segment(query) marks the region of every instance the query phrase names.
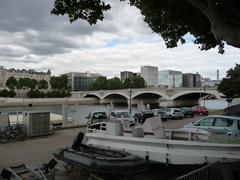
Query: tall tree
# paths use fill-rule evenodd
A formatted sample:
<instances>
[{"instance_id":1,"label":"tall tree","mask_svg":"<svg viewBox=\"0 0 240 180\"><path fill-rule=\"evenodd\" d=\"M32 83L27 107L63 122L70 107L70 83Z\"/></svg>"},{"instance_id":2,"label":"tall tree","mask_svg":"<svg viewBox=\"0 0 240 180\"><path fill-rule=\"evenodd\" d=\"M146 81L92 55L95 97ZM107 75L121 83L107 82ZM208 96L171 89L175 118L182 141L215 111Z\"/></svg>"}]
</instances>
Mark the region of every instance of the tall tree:
<instances>
[{"instance_id":1,"label":"tall tree","mask_svg":"<svg viewBox=\"0 0 240 180\"><path fill-rule=\"evenodd\" d=\"M140 76L135 76L131 77L131 78L133 82L134 88L145 88L146 86L146 84L144 78Z\"/></svg>"},{"instance_id":2,"label":"tall tree","mask_svg":"<svg viewBox=\"0 0 240 180\"><path fill-rule=\"evenodd\" d=\"M38 84L38 89L48 89L49 85L48 87L48 82L45 80L43 79L39 81Z\"/></svg>"},{"instance_id":3,"label":"tall tree","mask_svg":"<svg viewBox=\"0 0 240 180\"><path fill-rule=\"evenodd\" d=\"M38 83L39 82L35 79L30 79L29 86L29 88L34 89L37 87Z\"/></svg>"},{"instance_id":4,"label":"tall tree","mask_svg":"<svg viewBox=\"0 0 240 180\"><path fill-rule=\"evenodd\" d=\"M18 82L12 75L11 78L10 76L6 82L6 86L10 89L12 90L13 89L16 87L17 87Z\"/></svg>"},{"instance_id":5,"label":"tall tree","mask_svg":"<svg viewBox=\"0 0 240 180\"><path fill-rule=\"evenodd\" d=\"M107 82L107 89L112 90L116 89L120 89L124 86L122 86L122 83L120 79L121 78L115 77L114 78L108 79Z\"/></svg>"},{"instance_id":6,"label":"tall tree","mask_svg":"<svg viewBox=\"0 0 240 180\"><path fill-rule=\"evenodd\" d=\"M236 0L125 0L139 9L144 17L145 21L153 31L162 36L167 47L176 47L179 41L185 44L185 35L189 33L193 35L195 44L199 44L201 50L206 50L218 46L219 50L219 53L224 53L224 41L230 45L240 48L240 3ZM55 0L55 3L51 13L55 15L68 15L69 19L71 23L79 19L87 20L91 25L97 23L98 20L103 20L104 18L103 12L108 10L111 8L109 4L105 3L107 0L77 0L73 1L65 0Z\"/></svg>"},{"instance_id":7,"label":"tall tree","mask_svg":"<svg viewBox=\"0 0 240 180\"><path fill-rule=\"evenodd\" d=\"M1 91L1 97L8 97L9 95L9 91L5 89Z\"/></svg>"},{"instance_id":8,"label":"tall tree","mask_svg":"<svg viewBox=\"0 0 240 180\"><path fill-rule=\"evenodd\" d=\"M61 75L60 78L60 89L62 89L67 90L68 88L68 76L66 75Z\"/></svg>"},{"instance_id":9,"label":"tall tree","mask_svg":"<svg viewBox=\"0 0 240 180\"><path fill-rule=\"evenodd\" d=\"M65 90L69 89L68 88L68 79L67 75L63 75L59 76L56 77L54 76L51 77L50 82L52 89Z\"/></svg>"},{"instance_id":10,"label":"tall tree","mask_svg":"<svg viewBox=\"0 0 240 180\"><path fill-rule=\"evenodd\" d=\"M226 78L224 78L218 86L218 91L221 92L225 95L226 95L227 99L231 99L233 98L240 97L240 64L236 64L236 66L235 67L228 70L227 73Z\"/></svg>"},{"instance_id":11,"label":"tall tree","mask_svg":"<svg viewBox=\"0 0 240 180\"><path fill-rule=\"evenodd\" d=\"M18 86L20 89L24 87L26 88L30 88L31 86L31 79L29 78L20 78L18 82Z\"/></svg>"},{"instance_id":12,"label":"tall tree","mask_svg":"<svg viewBox=\"0 0 240 180\"><path fill-rule=\"evenodd\" d=\"M108 88L107 86L108 82L106 77L102 76L98 76L100 77L97 77L95 81L92 82L89 88L89 90L104 90Z\"/></svg>"},{"instance_id":13,"label":"tall tree","mask_svg":"<svg viewBox=\"0 0 240 180\"><path fill-rule=\"evenodd\" d=\"M14 90L10 90L8 93L8 97L15 97L16 95L16 94Z\"/></svg>"},{"instance_id":14,"label":"tall tree","mask_svg":"<svg viewBox=\"0 0 240 180\"><path fill-rule=\"evenodd\" d=\"M144 78L143 78L140 76L132 76L134 77L130 77L126 79L125 80L123 83L123 87L126 88L144 88L146 87Z\"/></svg>"}]
</instances>

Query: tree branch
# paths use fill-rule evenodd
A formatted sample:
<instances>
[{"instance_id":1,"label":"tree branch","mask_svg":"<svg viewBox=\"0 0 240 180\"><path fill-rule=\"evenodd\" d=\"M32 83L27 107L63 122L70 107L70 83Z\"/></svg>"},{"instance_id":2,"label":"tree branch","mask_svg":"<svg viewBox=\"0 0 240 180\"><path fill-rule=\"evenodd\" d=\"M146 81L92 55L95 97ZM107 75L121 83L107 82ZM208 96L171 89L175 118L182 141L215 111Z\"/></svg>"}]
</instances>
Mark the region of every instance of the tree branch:
<instances>
[{"instance_id":1,"label":"tree branch","mask_svg":"<svg viewBox=\"0 0 240 180\"><path fill-rule=\"evenodd\" d=\"M233 12L233 16L234 15L236 19L240 20L240 14L239 9L237 9L235 4L231 5L229 3L225 3L227 4L225 5L227 10L229 10L232 14ZM238 22L237 24L239 24Z\"/></svg>"},{"instance_id":2,"label":"tree branch","mask_svg":"<svg viewBox=\"0 0 240 180\"><path fill-rule=\"evenodd\" d=\"M211 12L211 11L207 5L205 4L200 0L201 1L197 0L184 0L188 2L201 11L209 20L213 20L214 18L212 13Z\"/></svg>"}]
</instances>

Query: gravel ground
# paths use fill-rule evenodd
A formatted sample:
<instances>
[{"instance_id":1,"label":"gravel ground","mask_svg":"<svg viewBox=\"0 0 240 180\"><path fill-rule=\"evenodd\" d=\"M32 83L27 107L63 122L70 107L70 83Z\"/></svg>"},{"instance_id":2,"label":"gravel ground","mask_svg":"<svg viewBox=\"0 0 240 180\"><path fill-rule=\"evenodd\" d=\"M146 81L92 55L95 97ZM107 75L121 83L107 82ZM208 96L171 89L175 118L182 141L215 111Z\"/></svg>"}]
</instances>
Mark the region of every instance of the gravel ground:
<instances>
[{"instance_id":1,"label":"gravel ground","mask_svg":"<svg viewBox=\"0 0 240 180\"><path fill-rule=\"evenodd\" d=\"M49 161L53 157L52 154L57 148L69 146L72 144L73 138L77 135L79 131L84 131L84 128L74 128L72 129L66 129L57 131L52 135L41 137L30 139L20 142L15 142L4 144L0 144L0 169L21 164L21 163L25 163L34 166L38 166ZM195 121L201 117L195 117L193 118L186 118L182 120L169 120L164 123L165 127L172 129L181 128L185 124ZM150 176L159 177L153 173L158 174L158 170L156 173L155 171L148 174L142 175L142 178L137 179L154 179L149 177ZM72 178L65 173L65 175L58 179L76 179L76 175ZM76 173L78 177L82 177L79 179L86 179L86 177L78 175L80 173ZM60 168L63 168L62 164ZM66 178L66 174L67 176L69 178ZM161 171L165 171L164 169Z\"/></svg>"}]
</instances>

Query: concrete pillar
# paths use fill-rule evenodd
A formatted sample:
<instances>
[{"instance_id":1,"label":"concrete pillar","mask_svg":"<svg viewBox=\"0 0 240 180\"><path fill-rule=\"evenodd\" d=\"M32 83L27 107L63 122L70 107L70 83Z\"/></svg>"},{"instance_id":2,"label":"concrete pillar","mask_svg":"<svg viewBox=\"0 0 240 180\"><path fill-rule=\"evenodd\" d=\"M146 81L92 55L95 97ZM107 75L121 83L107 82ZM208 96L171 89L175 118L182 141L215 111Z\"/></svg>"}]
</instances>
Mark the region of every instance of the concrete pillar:
<instances>
[{"instance_id":1,"label":"concrete pillar","mask_svg":"<svg viewBox=\"0 0 240 180\"><path fill-rule=\"evenodd\" d=\"M102 97L99 101L99 104L104 104L104 102L105 102L103 98Z\"/></svg>"},{"instance_id":2,"label":"concrete pillar","mask_svg":"<svg viewBox=\"0 0 240 180\"><path fill-rule=\"evenodd\" d=\"M127 101L128 105L128 109L131 114L132 114L132 99L129 98Z\"/></svg>"},{"instance_id":3,"label":"concrete pillar","mask_svg":"<svg viewBox=\"0 0 240 180\"><path fill-rule=\"evenodd\" d=\"M68 104L63 103L62 106L62 111L63 125L64 126L68 124Z\"/></svg>"}]
</instances>

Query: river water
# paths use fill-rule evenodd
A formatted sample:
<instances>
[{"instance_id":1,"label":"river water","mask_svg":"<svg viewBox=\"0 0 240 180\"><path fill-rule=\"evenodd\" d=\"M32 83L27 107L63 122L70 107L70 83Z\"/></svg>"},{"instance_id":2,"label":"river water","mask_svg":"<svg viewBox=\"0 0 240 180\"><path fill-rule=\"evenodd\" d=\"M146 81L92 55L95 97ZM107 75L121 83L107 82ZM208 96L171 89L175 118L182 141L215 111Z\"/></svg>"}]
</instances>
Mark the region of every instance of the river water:
<instances>
[{"instance_id":1,"label":"river water","mask_svg":"<svg viewBox=\"0 0 240 180\"><path fill-rule=\"evenodd\" d=\"M90 112L95 111L107 111L107 106L105 105L69 105L68 108L68 116L72 118L74 120L74 124L85 124L87 121L86 117ZM63 106L60 105L56 106L42 106L22 107L4 107L0 108L0 112L15 113L25 111L35 111L50 112L56 114L62 114L62 107ZM205 107L211 110L216 109L223 109L227 107L228 103L223 99L216 99L212 100L208 100L202 101L199 104L203 106L205 103ZM116 110L126 110L129 108L125 106L118 106L113 108ZM132 107L132 113L136 112L137 108L136 107Z\"/></svg>"},{"instance_id":2,"label":"river water","mask_svg":"<svg viewBox=\"0 0 240 180\"><path fill-rule=\"evenodd\" d=\"M206 108L210 110L223 109L227 107L228 107L228 102L224 99L213 99L211 100L205 100L205 103L204 102L204 100L200 101L200 105L203 106L204 106L204 105L204 103Z\"/></svg>"}]
</instances>

